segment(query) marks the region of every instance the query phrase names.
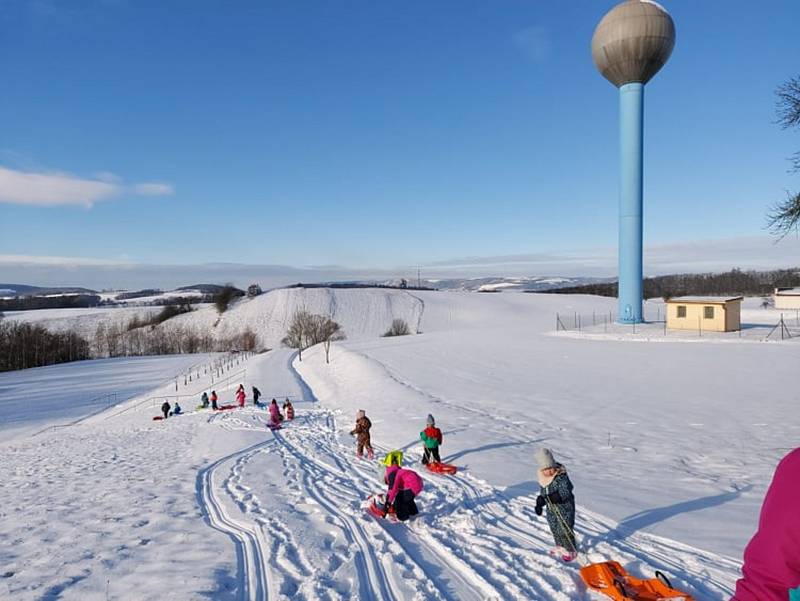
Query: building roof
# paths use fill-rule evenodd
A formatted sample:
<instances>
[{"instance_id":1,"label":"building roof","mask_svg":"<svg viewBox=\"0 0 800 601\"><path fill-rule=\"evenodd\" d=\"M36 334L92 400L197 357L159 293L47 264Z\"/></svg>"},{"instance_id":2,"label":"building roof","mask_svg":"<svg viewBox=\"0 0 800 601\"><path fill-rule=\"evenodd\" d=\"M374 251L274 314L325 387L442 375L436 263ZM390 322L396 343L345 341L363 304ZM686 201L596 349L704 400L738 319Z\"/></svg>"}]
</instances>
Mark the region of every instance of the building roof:
<instances>
[{"instance_id":1,"label":"building roof","mask_svg":"<svg viewBox=\"0 0 800 601\"><path fill-rule=\"evenodd\" d=\"M681 297L675 297L668 299L668 303L676 302L681 303L716 304L724 304L728 302L744 300L742 296L729 297L697 296L683 296Z\"/></svg>"},{"instance_id":2,"label":"building roof","mask_svg":"<svg viewBox=\"0 0 800 601\"><path fill-rule=\"evenodd\" d=\"M793 296L796 295L800 295L800 288L778 288L774 291L776 295L789 295Z\"/></svg>"}]
</instances>

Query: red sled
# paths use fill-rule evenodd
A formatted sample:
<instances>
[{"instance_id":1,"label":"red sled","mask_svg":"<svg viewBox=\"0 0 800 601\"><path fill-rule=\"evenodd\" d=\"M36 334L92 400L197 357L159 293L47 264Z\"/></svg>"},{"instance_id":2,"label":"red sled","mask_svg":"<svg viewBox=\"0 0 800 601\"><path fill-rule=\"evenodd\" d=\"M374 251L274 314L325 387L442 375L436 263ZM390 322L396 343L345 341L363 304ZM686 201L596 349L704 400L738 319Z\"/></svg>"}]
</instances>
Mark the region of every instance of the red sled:
<instances>
[{"instance_id":1,"label":"red sled","mask_svg":"<svg viewBox=\"0 0 800 601\"><path fill-rule=\"evenodd\" d=\"M235 409L238 407L236 405L230 404L224 404L226 405L222 405L218 406L217 410L221 411L226 410L230 410Z\"/></svg>"},{"instance_id":2,"label":"red sled","mask_svg":"<svg viewBox=\"0 0 800 601\"><path fill-rule=\"evenodd\" d=\"M151 419L154 421L159 421L164 419L164 417L160 415L156 416L155 416Z\"/></svg>"},{"instance_id":3,"label":"red sled","mask_svg":"<svg viewBox=\"0 0 800 601\"><path fill-rule=\"evenodd\" d=\"M585 566L580 571L581 577L587 586L594 591L602 593L615 601L694 601L693 596L672 588L668 579L660 572L656 570L656 577L651 579L640 579L632 576L625 571L618 562L609 561Z\"/></svg>"},{"instance_id":4,"label":"red sled","mask_svg":"<svg viewBox=\"0 0 800 601\"><path fill-rule=\"evenodd\" d=\"M373 496L368 498L369 503L366 508L367 512L375 518L380 520L387 519L391 521L396 521L395 512L394 507L390 507L387 513L385 515L383 509L384 499L383 495ZM378 500L380 500L381 506L378 505Z\"/></svg>"},{"instance_id":5,"label":"red sled","mask_svg":"<svg viewBox=\"0 0 800 601\"><path fill-rule=\"evenodd\" d=\"M435 462L426 464L427 470L434 473L442 475L451 475L456 473L458 469L455 465L448 464L444 463L437 463Z\"/></svg>"}]
</instances>

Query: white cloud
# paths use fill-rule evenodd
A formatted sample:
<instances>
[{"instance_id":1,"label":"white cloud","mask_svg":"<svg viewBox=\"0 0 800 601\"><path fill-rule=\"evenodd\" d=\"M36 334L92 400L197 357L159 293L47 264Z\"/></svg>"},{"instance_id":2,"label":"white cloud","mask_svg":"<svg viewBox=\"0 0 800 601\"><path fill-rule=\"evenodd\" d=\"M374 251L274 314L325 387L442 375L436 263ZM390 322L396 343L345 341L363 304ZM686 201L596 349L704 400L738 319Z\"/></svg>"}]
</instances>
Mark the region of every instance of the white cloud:
<instances>
[{"instance_id":1,"label":"white cloud","mask_svg":"<svg viewBox=\"0 0 800 601\"><path fill-rule=\"evenodd\" d=\"M81 206L89 208L95 203L112 199L126 193L142 196L168 195L173 193L174 189L170 184L158 182L148 182L128 187L124 185L118 176L107 172L100 172L92 179L79 177L66 173L55 171L21 171L0 166L0 203L6 203L45 207L62 206Z\"/></svg>"},{"instance_id":2,"label":"white cloud","mask_svg":"<svg viewBox=\"0 0 800 601\"><path fill-rule=\"evenodd\" d=\"M174 187L169 184L158 182L145 182L134 186L133 189L136 194L144 196L153 196L170 195L174 193Z\"/></svg>"},{"instance_id":3,"label":"white cloud","mask_svg":"<svg viewBox=\"0 0 800 601\"><path fill-rule=\"evenodd\" d=\"M53 172L41 173L17 171L0 167L0 202L38 206L51 206L74 205L90 207L93 203L111 198L119 194L119 185L101 180L82 179L65 173Z\"/></svg>"}]
</instances>

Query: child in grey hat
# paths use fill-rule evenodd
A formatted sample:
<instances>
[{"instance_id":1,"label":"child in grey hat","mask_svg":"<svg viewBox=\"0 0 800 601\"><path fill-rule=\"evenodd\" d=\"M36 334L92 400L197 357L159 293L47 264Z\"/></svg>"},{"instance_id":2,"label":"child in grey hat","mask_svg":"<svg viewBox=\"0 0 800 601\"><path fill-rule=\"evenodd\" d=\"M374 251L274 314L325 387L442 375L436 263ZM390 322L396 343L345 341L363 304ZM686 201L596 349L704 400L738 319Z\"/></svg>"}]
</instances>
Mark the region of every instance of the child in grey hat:
<instances>
[{"instance_id":1,"label":"child in grey hat","mask_svg":"<svg viewBox=\"0 0 800 601\"><path fill-rule=\"evenodd\" d=\"M560 557L566 562L574 560L578 554L574 531L575 511L575 503L572 484L563 465L555 461L551 449L541 448L535 452L535 458L538 466L537 479L540 485L540 493L536 499L535 513L541 517L545 506L547 507L547 520L556 545L551 553Z\"/></svg>"},{"instance_id":2,"label":"child in grey hat","mask_svg":"<svg viewBox=\"0 0 800 601\"><path fill-rule=\"evenodd\" d=\"M433 416L430 414L427 416L426 427L420 434L420 438L424 444L424 450L422 463L426 465L430 463L441 463L439 451L439 447L442 443L443 438L441 430L435 426L435 421Z\"/></svg>"}]
</instances>

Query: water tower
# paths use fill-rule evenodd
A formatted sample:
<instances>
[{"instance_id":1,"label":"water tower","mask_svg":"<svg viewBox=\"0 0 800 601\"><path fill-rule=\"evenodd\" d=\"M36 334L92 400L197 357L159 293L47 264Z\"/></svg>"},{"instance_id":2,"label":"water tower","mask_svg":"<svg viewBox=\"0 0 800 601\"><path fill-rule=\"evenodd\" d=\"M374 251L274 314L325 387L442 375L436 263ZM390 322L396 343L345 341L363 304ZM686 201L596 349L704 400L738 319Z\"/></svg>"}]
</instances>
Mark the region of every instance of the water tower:
<instances>
[{"instance_id":1,"label":"water tower","mask_svg":"<svg viewBox=\"0 0 800 601\"><path fill-rule=\"evenodd\" d=\"M665 9L652 0L627 0L614 8L604 16L595 30L592 41L592 53L595 65L602 75L620 90L620 190L619 213L619 265L618 320L622 323L642 323L643 233L643 114L644 86L667 62L675 44L675 27L672 19Z\"/></svg>"}]
</instances>

